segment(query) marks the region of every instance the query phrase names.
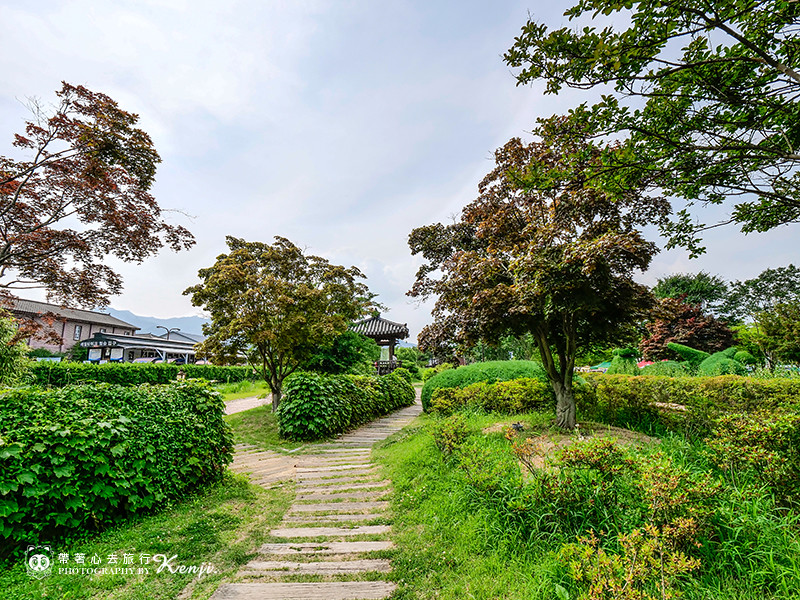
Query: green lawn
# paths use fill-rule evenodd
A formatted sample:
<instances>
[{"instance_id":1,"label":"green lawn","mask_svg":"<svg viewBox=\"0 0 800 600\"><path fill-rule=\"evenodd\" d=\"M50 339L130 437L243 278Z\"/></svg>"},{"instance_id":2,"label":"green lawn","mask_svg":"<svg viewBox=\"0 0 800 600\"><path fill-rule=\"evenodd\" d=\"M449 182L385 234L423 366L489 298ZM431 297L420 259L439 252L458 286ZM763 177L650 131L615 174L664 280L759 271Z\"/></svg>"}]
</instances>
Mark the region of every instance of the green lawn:
<instances>
[{"instance_id":1,"label":"green lawn","mask_svg":"<svg viewBox=\"0 0 800 600\"><path fill-rule=\"evenodd\" d=\"M226 402L232 400L256 396L257 397L267 397L270 391L265 381L260 380L256 381L246 381L224 384L217 384L216 389L223 394L223 398Z\"/></svg>"},{"instance_id":2,"label":"green lawn","mask_svg":"<svg viewBox=\"0 0 800 600\"><path fill-rule=\"evenodd\" d=\"M11 600L37 600L42 598L111 600L134 599L139 600L174 599L189 585L191 598L208 598L222 580L231 576L252 557L267 537L267 532L280 521L294 496L292 485L267 490L248 483L244 477L230 474L218 484L156 514L127 521L114 528L98 534L51 544L55 562L53 574L40 581L28 577L22 558L0 571L0 598ZM110 574L104 575L56 574L59 565L57 557L61 553L69 554L69 567L81 567L73 561L76 553L86 554L86 567L91 567L90 558L96 555L103 561L100 567L108 566L108 555L116 554L121 568L124 554L132 554L134 563L129 567L140 568L141 555L165 554L170 557L176 553L178 557L172 564L196 565L211 564L216 572L198 577L194 574L170 574L166 570L157 575L151 563L149 574Z\"/></svg>"},{"instance_id":3,"label":"green lawn","mask_svg":"<svg viewBox=\"0 0 800 600\"><path fill-rule=\"evenodd\" d=\"M226 416L226 420L231 426L234 432L234 441L238 444L250 444L264 450L270 450L279 452L298 448L304 444L279 438L277 420L270 405L264 405L245 411Z\"/></svg>"}]
</instances>

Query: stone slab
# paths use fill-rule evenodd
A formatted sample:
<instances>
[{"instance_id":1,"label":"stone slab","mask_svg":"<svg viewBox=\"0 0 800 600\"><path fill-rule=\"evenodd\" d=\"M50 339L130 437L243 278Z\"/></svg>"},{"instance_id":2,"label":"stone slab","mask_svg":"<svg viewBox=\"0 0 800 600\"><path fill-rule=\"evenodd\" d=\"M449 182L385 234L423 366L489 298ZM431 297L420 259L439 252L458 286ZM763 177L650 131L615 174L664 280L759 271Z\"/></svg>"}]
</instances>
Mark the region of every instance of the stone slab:
<instances>
[{"instance_id":1,"label":"stone slab","mask_svg":"<svg viewBox=\"0 0 800 600\"><path fill-rule=\"evenodd\" d=\"M374 551L393 549L393 543L389 541L371 541L343 542L335 541L333 542L271 543L263 544L259 549L260 554L287 555L310 554L355 554Z\"/></svg>"},{"instance_id":2,"label":"stone slab","mask_svg":"<svg viewBox=\"0 0 800 600\"><path fill-rule=\"evenodd\" d=\"M283 528L277 528L270 531L270 536L281 538L306 537L317 537L322 536L337 537L361 535L372 535L385 534L390 531L390 527L385 525L373 525L375 526L337 527L305 527Z\"/></svg>"}]
</instances>

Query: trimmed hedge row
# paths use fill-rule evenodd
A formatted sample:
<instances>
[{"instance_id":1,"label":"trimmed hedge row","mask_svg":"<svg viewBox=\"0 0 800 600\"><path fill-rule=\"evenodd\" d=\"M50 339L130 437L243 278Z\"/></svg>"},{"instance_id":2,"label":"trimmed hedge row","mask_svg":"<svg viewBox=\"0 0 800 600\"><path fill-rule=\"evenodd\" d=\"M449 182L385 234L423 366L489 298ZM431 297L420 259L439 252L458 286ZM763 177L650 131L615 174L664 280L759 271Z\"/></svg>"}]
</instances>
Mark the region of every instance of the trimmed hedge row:
<instances>
[{"instance_id":1,"label":"trimmed hedge row","mask_svg":"<svg viewBox=\"0 0 800 600\"><path fill-rule=\"evenodd\" d=\"M522 378L509 381L499 381L495 383L479 382L463 388L440 388L433 391L430 403L430 411L447 414L463 406L480 408L484 410L511 414L529 411L540 411L553 409L555 405L554 393L550 384L537 379Z\"/></svg>"},{"instance_id":2,"label":"trimmed hedge row","mask_svg":"<svg viewBox=\"0 0 800 600\"><path fill-rule=\"evenodd\" d=\"M658 423L668 428L705 435L713 428L713 421L723 415L731 413L750 413L780 409L800 410L800 379L761 379L732 375L712 377L676 377L613 375L588 376L583 386L576 386L579 416L621 426L633 426Z\"/></svg>"},{"instance_id":3,"label":"trimmed hedge row","mask_svg":"<svg viewBox=\"0 0 800 600\"><path fill-rule=\"evenodd\" d=\"M220 395L205 382L192 381L160 386L114 386L106 384L66 387L58 389L20 388L4 392L0 397L0 557L18 551L21 544L52 540L69 532L99 529L129 515L151 509L168 500L181 497L189 490L218 479L232 458L232 435L224 419L224 404Z\"/></svg>"},{"instance_id":4,"label":"trimmed hedge row","mask_svg":"<svg viewBox=\"0 0 800 600\"><path fill-rule=\"evenodd\" d=\"M210 380L217 380L229 383L255 378L251 367L237 366L196 365L191 364L183 365L152 363L108 363L100 364L44 361L32 364L30 370L34 385L58 387L84 382L95 382L119 385L166 384L174 381L180 371L186 372L186 378L200 378Z\"/></svg>"},{"instance_id":5,"label":"trimmed hedge row","mask_svg":"<svg viewBox=\"0 0 800 600\"><path fill-rule=\"evenodd\" d=\"M278 408L277 415L280 435L293 440L312 440L333 436L395 410L413 404L415 393L412 384L400 374L393 373L380 377L372 377L348 375L328 375L306 372L293 374L285 383L285 395Z\"/></svg>"},{"instance_id":6,"label":"trimmed hedge row","mask_svg":"<svg viewBox=\"0 0 800 600\"><path fill-rule=\"evenodd\" d=\"M430 407L430 401L434 390L442 388L462 388L481 381L491 383L498 381L507 381L522 378L532 378L547 383L547 378L543 368L540 364L532 361L490 361L463 366L456 369L446 370L428 379L423 386L421 396L423 408L427 413Z\"/></svg>"}]
</instances>

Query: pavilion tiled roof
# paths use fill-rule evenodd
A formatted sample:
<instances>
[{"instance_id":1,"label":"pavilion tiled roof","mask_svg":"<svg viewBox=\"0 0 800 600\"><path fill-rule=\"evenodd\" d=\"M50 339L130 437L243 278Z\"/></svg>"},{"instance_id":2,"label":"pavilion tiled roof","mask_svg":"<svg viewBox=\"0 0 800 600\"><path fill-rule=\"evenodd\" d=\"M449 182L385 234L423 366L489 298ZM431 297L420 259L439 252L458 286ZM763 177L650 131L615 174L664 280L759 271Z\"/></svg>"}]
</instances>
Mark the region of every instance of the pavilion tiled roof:
<instances>
[{"instance_id":1,"label":"pavilion tiled roof","mask_svg":"<svg viewBox=\"0 0 800 600\"><path fill-rule=\"evenodd\" d=\"M385 338L389 337L399 339L406 339L409 335L408 325L390 321L379 316L375 316L352 324L350 329L356 332L371 338Z\"/></svg>"},{"instance_id":2,"label":"pavilion tiled roof","mask_svg":"<svg viewBox=\"0 0 800 600\"><path fill-rule=\"evenodd\" d=\"M136 326L121 320L108 314L88 310L67 308L43 302L36 301L18 298L11 298L9 307L12 312L21 313L34 316L49 313L54 314L59 317L72 321L85 322L115 327L128 328L134 330L139 330Z\"/></svg>"}]
</instances>

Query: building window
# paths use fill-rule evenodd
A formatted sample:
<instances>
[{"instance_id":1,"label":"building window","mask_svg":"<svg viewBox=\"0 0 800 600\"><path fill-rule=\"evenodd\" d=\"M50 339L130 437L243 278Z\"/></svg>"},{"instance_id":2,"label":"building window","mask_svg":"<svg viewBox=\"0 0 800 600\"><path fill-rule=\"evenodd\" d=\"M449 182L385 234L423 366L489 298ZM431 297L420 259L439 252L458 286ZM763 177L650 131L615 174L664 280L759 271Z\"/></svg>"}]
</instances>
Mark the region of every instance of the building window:
<instances>
[{"instance_id":1,"label":"building window","mask_svg":"<svg viewBox=\"0 0 800 600\"><path fill-rule=\"evenodd\" d=\"M74 333L73 338L75 340L79 340L81 339L82 327L81 325L75 325Z\"/></svg>"},{"instance_id":2,"label":"building window","mask_svg":"<svg viewBox=\"0 0 800 600\"><path fill-rule=\"evenodd\" d=\"M131 334L131 332L130 331L126 331L125 330L124 335L130 336Z\"/></svg>"},{"instance_id":3,"label":"building window","mask_svg":"<svg viewBox=\"0 0 800 600\"><path fill-rule=\"evenodd\" d=\"M100 328L99 331L101 333L106 333L107 331L107 329L105 328Z\"/></svg>"}]
</instances>

